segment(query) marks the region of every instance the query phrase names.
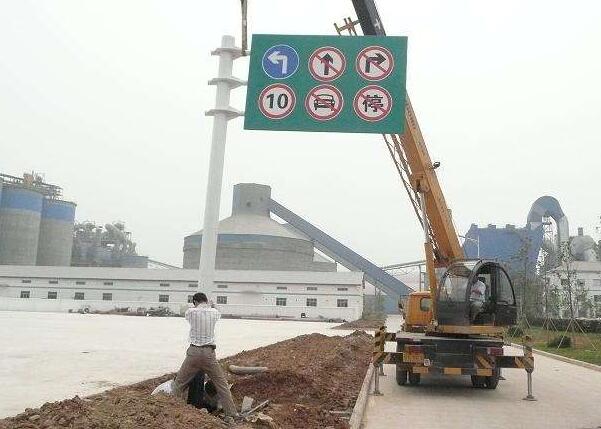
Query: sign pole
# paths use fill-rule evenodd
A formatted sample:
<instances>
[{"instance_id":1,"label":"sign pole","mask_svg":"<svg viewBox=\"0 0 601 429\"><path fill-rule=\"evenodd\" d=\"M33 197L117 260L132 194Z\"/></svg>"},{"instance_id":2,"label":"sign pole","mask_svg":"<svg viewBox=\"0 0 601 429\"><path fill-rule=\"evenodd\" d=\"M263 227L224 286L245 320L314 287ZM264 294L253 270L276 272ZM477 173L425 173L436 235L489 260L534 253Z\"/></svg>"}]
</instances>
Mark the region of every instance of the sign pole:
<instances>
[{"instance_id":1,"label":"sign pole","mask_svg":"<svg viewBox=\"0 0 601 429\"><path fill-rule=\"evenodd\" d=\"M229 106L231 90L242 85L246 85L246 82L232 76L233 61L243 55L242 49L235 47L235 37L224 35L220 47L213 51L212 55L219 56L219 62L218 77L209 81L209 85L216 85L216 107L206 112L206 116L213 116L212 138L204 217L204 224L202 235L198 290L204 292L209 298L214 287L215 275L215 265L217 245L220 203L222 186L227 128L228 121L239 116L243 116L244 113Z\"/></svg>"}]
</instances>

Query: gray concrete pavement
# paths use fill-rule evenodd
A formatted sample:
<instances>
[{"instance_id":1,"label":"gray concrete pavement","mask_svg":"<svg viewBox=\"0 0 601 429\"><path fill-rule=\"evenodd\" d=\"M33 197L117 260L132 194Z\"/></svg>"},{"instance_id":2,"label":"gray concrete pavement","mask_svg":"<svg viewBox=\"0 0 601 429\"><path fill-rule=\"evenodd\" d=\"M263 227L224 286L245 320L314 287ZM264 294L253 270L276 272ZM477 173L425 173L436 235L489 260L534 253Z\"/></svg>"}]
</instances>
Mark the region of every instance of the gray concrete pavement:
<instances>
[{"instance_id":1,"label":"gray concrete pavement","mask_svg":"<svg viewBox=\"0 0 601 429\"><path fill-rule=\"evenodd\" d=\"M383 396L370 396L364 419L364 429L377 429L403 427L436 429L455 428L526 428L530 429L545 428L566 428L577 429L601 427L601 373L593 370L541 356L535 354L534 394L538 401L530 402L522 400L526 393L526 373L520 370L503 370L506 380L502 380L496 390L473 389L469 377L445 377L423 376L421 386L397 386L395 379L395 369L393 365L385 365L386 377L379 378ZM519 354L515 348L512 354Z\"/></svg>"}]
</instances>

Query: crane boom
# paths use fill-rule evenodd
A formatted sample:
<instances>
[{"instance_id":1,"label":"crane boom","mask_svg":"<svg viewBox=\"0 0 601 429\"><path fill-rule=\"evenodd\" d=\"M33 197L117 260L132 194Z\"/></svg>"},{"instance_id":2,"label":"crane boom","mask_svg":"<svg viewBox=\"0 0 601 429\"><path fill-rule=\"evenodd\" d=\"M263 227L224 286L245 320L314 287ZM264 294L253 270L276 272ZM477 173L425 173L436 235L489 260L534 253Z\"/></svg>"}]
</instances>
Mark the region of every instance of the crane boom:
<instances>
[{"instance_id":1,"label":"crane boom","mask_svg":"<svg viewBox=\"0 0 601 429\"><path fill-rule=\"evenodd\" d=\"M429 286L432 296L436 296L437 280L435 272L435 267L448 267L454 260L464 259L464 252L460 245L453 222L435 171L436 167L432 162L408 94L406 94L405 121L404 134L383 135L390 154L400 175L411 202L425 232L425 241L424 246ZM386 35L385 31L375 4L374 0L352 0L361 27L364 35ZM351 34L352 23L349 18L346 28ZM436 318L436 309L434 304L433 310L434 318ZM337 27L340 35L342 29Z\"/></svg>"}]
</instances>

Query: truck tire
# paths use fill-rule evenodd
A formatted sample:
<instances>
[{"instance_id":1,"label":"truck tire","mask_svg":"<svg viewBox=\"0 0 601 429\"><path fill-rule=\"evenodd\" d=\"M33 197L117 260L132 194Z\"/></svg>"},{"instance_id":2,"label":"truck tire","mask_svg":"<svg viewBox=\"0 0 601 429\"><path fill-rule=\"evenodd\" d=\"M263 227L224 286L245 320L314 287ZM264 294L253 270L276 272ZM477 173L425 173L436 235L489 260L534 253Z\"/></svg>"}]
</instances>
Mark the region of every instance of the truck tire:
<instances>
[{"instance_id":1,"label":"truck tire","mask_svg":"<svg viewBox=\"0 0 601 429\"><path fill-rule=\"evenodd\" d=\"M492 390L496 389L497 386L500 378L500 371L499 369L495 369L494 371L493 369L493 374L494 375L485 377L485 385L487 389L491 389Z\"/></svg>"},{"instance_id":2,"label":"truck tire","mask_svg":"<svg viewBox=\"0 0 601 429\"><path fill-rule=\"evenodd\" d=\"M483 376L473 375L471 377L471 381L474 388L481 388L485 387L485 378L487 378Z\"/></svg>"},{"instance_id":3,"label":"truck tire","mask_svg":"<svg viewBox=\"0 0 601 429\"><path fill-rule=\"evenodd\" d=\"M420 373L416 373L410 372L408 375L410 385L415 386L420 384L421 379L421 375Z\"/></svg>"},{"instance_id":4,"label":"truck tire","mask_svg":"<svg viewBox=\"0 0 601 429\"><path fill-rule=\"evenodd\" d=\"M396 372L396 380L397 384L401 386L406 385L407 381L408 372L409 371L400 369L397 365Z\"/></svg>"}]
</instances>

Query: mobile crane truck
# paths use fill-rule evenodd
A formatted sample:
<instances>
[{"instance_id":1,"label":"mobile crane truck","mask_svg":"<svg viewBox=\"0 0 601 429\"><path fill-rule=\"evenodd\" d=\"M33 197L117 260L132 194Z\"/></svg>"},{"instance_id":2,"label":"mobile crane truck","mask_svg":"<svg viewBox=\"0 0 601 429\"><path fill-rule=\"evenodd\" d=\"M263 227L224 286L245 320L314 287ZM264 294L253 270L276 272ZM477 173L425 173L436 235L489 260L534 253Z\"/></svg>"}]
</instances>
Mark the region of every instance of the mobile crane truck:
<instances>
[{"instance_id":1,"label":"mobile crane truck","mask_svg":"<svg viewBox=\"0 0 601 429\"><path fill-rule=\"evenodd\" d=\"M432 163L410 101L407 95L404 134L384 135L385 142L424 231L424 245L429 292L414 292L400 302L401 310L405 320L401 330L396 333L387 332L385 326L376 332L372 364L377 368L386 363L396 365L396 380L399 385L418 385L423 374L469 375L474 387L496 389L501 376L501 368L520 368L526 370L528 377L528 395L525 399L533 400L531 375L534 368L532 349L527 337L523 355L505 356L503 335L505 328L516 323L517 309L512 281L502 265L490 260L466 260L435 172L440 163ZM374 0L351 0L359 20L345 19L345 26L335 26L339 34L357 35L355 28L359 23L364 35L386 36ZM386 341L396 342L396 352L385 352ZM376 391L379 371L375 370Z\"/></svg>"}]
</instances>

